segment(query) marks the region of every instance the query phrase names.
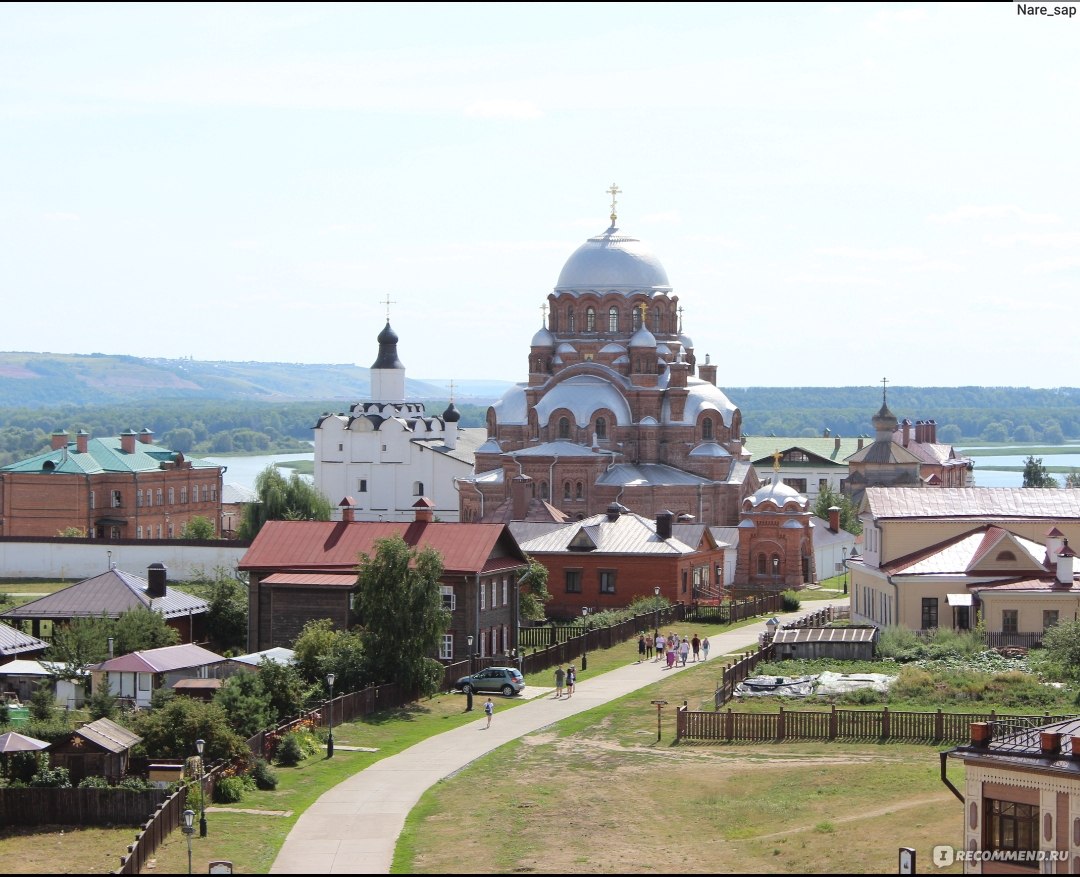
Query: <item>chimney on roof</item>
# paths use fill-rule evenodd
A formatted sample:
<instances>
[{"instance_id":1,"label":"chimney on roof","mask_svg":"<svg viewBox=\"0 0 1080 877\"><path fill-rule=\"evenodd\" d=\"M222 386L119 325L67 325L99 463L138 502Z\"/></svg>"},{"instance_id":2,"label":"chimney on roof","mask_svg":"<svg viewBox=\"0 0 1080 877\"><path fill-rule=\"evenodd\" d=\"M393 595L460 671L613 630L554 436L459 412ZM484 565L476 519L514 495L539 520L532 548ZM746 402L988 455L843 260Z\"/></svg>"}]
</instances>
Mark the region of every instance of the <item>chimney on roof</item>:
<instances>
[{"instance_id":1,"label":"chimney on roof","mask_svg":"<svg viewBox=\"0 0 1080 877\"><path fill-rule=\"evenodd\" d=\"M699 375L701 379L715 386L716 385L717 367L715 364L711 364L710 355L706 353L705 363L698 367Z\"/></svg>"},{"instance_id":2,"label":"chimney on roof","mask_svg":"<svg viewBox=\"0 0 1080 877\"><path fill-rule=\"evenodd\" d=\"M859 435L857 442L857 450L862 450L864 446L864 437Z\"/></svg>"},{"instance_id":3,"label":"chimney on roof","mask_svg":"<svg viewBox=\"0 0 1080 877\"><path fill-rule=\"evenodd\" d=\"M932 419L927 421L928 436L927 441L930 443L937 443L936 434L936 421Z\"/></svg>"},{"instance_id":4,"label":"chimney on roof","mask_svg":"<svg viewBox=\"0 0 1080 877\"><path fill-rule=\"evenodd\" d=\"M1040 734L1040 746L1041 754L1045 756L1058 756L1061 752L1061 740L1062 734L1058 732L1041 731Z\"/></svg>"},{"instance_id":5,"label":"chimney on roof","mask_svg":"<svg viewBox=\"0 0 1080 877\"><path fill-rule=\"evenodd\" d=\"M413 506L415 513L415 522L422 523L429 523L433 521L433 504L431 500L422 496Z\"/></svg>"},{"instance_id":6,"label":"chimney on roof","mask_svg":"<svg viewBox=\"0 0 1080 877\"><path fill-rule=\"evenodd\" d=\"M831 506L828 510L829 519L828 527L831 533L838 533L840 528L840 515L841 509L837 506Z\"/></svg>"},{"instance_id":7,"label":"chimney on roof","mask_svg":"<svg viewBox=\"0 0 1080 877\"><path fill-rule=\"evenodd\" d=\"M1064 535L1057 527L1053 527L1046 535L1045 548L1046 546L1046 564L1053 565L1056 561L1057 555L1063 545Z\"/></svg>"},{"instance_id":8,"label":"chimney on roof","mask_svg":"<svg viewBox=\"0 0 1080 877\"><path fill-rule=\"evenodd\" d=\"M69 438L68 434L61 430L56 430L51 435L51 449L54 450L65 448L68 444Z\"/></svg>"},{"instance_id":9,"label":"chimney on roof","mask_svg":"<svg viewBox=\"0 0 1080 877\"><path fill-rule=\"evenodd\" d=\"M76 449L77 453L88 453L88 445L89 433L86 431L81 429L76 432Z\"/></svg>"},{"instance_id":10,"label":"chimney on roof","mask_svg":"<svg viewBox=\"0 0 1080 877\"><path fill-rule=\"evenodd\" d=\"M122 453L131 454L135 453L136 436L135 431L128 429L120 434L120 436Z\"/></svg>"},{"instance_id":11,"label":"chimney on roof","mask_svg":"<svg viewBox=\"0 0 1080 877\"><path fill-rule=\"evenodd\" d=\"M990 745L992 737L992 724L988 722L971 722L970 727L971 746L984 748Z\"/></svg>"},{"instance_id":12,"label":"chimney on roof","mask_svg":"<svg viewBox=\"0 0 1080 877\"><path fill-rule=\"evenodd\" d=\"M166 596L167 588L167 567L162 563L156 562L149 565L147 577L148 585L147 594L152 599Z\"/></svg>"},{"instance_id":13,"label":"chimney on roof","mask_svg":"<svg viewBox=\"0 0 1080 877\"><path fill-rule=\"evenodd\" d=\"M672 538L672 533L674 514L669 510L665 510L657 513L656 518L656 533L659 538L665 540Z\"/></svg>"},{"instance_id":14,"label":"chimney on roof","mask_svg":"<svg viewBox=\"0 0 1080 877\"><path fill-rule=\"evenodd\" d=\"M620 504L613 502L606 507L606 514L608 521L614 522L618 520L621 514L621 509Z\"/></svg>"},{"instance_id":15,"label":"chimney on roof","mask_svg":"<svg viewBox=\"0 0 1080 877\"><path fill-rule=\"evenodd\" d=\"M838 434L834 440L834 450L838 453L841 449L841 438Z\"/></svg>"},{"instance_id":16,"label":"chimney on roof","mask_svg":"<svg viewBox=\"0 0 1080 877\"><path fill-rule=\"evenodd\" d=\"M905 449L909 445L911 434L911 419L905 418L902 423L902 444ZM916 441L918 441L918 434L919 424L916 422Z\"/></svg>"},{"instance_id":17,"label":"chimney on roof","mask_svg":"<svg viewBox=\"0 0 1080 877\"><path fill-rule=\"evenodd\" d=\"M153 431L148 428L143 428L138 435L138 439L140 443L149 444L153 444Z\"/></svg>"},{"instance_id":18,"label":"chimney on roof","mask_svg":"<svg viewBox=\"0 0 1080 877\"><path fill-rule=\"evenodd\" d=\"M1056 574L1057 584L1071 586L1073 582L1075 566L1075 559L1076 555L1070 547L1066 537L1062 549L1057 553Z\"/></svg>"},{"instance_id":19,"label":"chimney on roof","mask_svg":"<svg viewBox=\"0 0 1080 877\"><path fill-rule=\"evenodd\" d=\"M340 501L339 506L341 510L341 521L350 523L355 521L355 511L354 509L355 503L352 497L346 496Z\"/></svg>"},{"instance_id":20,"label":"chimney on roof","mask_svg":"<svg viewBox=\"0 0 1080 877\"><path fill-rule=\"evenodd\" d=\"M526 519L528 512L528 505L531 498L533 478L523 474L518 474L511 479L512 521L522 521Z\"/></svg>"}]
</instances>

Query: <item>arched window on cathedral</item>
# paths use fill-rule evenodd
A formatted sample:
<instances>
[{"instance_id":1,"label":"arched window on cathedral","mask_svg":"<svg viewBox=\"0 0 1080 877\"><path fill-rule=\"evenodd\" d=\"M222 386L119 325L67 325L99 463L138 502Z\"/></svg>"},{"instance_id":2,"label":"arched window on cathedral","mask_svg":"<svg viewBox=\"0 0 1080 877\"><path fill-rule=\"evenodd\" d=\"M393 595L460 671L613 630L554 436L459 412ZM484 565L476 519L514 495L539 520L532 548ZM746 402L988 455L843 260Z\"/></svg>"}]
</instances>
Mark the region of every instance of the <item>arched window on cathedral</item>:
<instances>
[{"instance_id":1,"label":"arched window on cathedral","mask_svg":"<svg viewBox=\"0 0 1080 877\"><path fill-rule=\"evenodd\" d=\"M641 327L641 310L637 307L632 308L632 328L634 332Z\"/></svg>"},{"instance_id":2,"label":"arched window on cathedral","mask_svg":"<svg viewBox=\"0 0 1080 877\"><path fill-rule=\"evenodd\" d=\"M654 321L653 325L656 332L662 332L661 314L661 310L658 305L654 310Z\"/></svg>"},{"instance_id":3,"label":"arched window on cathedral","mask_svg":"<svg viewBox=\"0 0 1080 877\"><path fill-rule=\"evenodd\" d=\"M757 573L760 575L765 575L766 571L766 555L762 553L758 555L757 564Z\"/></svg>"},{"instance_id":4,"label":"arched window on cathedral","mask_svg":"<svg viewBox=\"0 0 1080 877\"><path fill-rule=\"evenodd\" d=\"M584 331L591 333L596 331L596 309L590 306L586 310L586 330Z\"/></svg>"},{"instance_id":5,"label":"arched window on cathedral","mask_svg":"<svg viewBox=\"0 0 1080 877\"><path fill-rule=\"evenodd\" d=\"M567 417L563 417L559 419L558 426L558 439L570 439L570 423Z\"/></svg>"},{"instance_id":6,"label":"arched window on cathedral","mask_svg":"<svg viewBox=\"0 0 1080 877\"><path fill-rule=\"evenodd\" d=\"M597 440L607 440L607 429L606 418L602 417L597 417L595 424L595 432Z\"/></svg>"},{"instance_id":7,"label":"arched window on cathedral","mask_svg":"<svg viewBox=\"0 0 1080 877\"><path fill-rule=\"evenodd\" d=\"M549 492L548 483L545 481L541 481L539 485L539 494L541 499L545 501L549 499Z\"/></svg>"},{"instance_id":8,"label":"arched window on cathedral","mask_svg":"<svg viewBox=\"0 0 1080 877\"><path fill-rule=\"evenodd\" d=\"M568 332L572 334L575 332L575 318L574 314L572 310L567 312L567 322Z\"/></svg>"},{"instance_id":9,"label":"arched window on cathedral","mask_svg":"<svg viewBox=\"0 0 1080 877\"><path fill-rule=\"evenodd\" d=\"M563 497L564 501L569 501L571 498L571 483L567 480L564 484Z\"/></svg>"},{"instance_id":10,"label":"arched window on cathedral","mask_svg":"<svg viewBox=\"0 0 1080 877\"><path fill-rule=\"evenodd\" d=\"M712 441L714 436L713 429L713 422L711 417L705 417L702 422L702 437L703 441Z\"/></svg>"},{"instance_id":11,"label":"arched window on cathedral","mask_svg":"<svg viewBox=\"0 0 1080 877\"><path fill-rule=\"evenodd\" d=\"M613 306L609 308L608 319L608 331L611 333L618 333L618 311L617 307Z\"/></svg>"},{"instance_id":12,"label":"arched window on cathedral","mask_svg":"<svg viewBox=\"0 0 1080 877\"><path fill-rule=\"evenodd\" d=\"M424 492L424 487L423 482L419 481L415 481L413 484L413 496L422 496Z\"/></svg>"},{"instance_id":13,"label":"arched window on cathedral","mask_svg":"<svg viewBox=\"0 0 1080 877\"><path fill-rule=\"evenodd\" d=\"M579 501L583 499L583 485L580 481L576 483L575 494L575 499Z\"/></svg>"}]
</instances>

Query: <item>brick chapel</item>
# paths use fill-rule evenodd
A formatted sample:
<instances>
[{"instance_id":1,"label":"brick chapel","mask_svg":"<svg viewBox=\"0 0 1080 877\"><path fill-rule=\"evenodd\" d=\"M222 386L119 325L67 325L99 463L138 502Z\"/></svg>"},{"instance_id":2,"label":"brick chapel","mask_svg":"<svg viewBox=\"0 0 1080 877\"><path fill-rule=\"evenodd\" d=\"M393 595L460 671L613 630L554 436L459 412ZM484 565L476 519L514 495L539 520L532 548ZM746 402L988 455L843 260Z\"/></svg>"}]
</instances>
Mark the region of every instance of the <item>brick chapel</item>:
<instances>
[{"instance_id":1,"label":"brick chapel","mask_svg":"<svg viewBox=\"0 0 1080 877\"><path fill-rule=\"evenodd\" d=\"M474 475L459 481L461 521L509 521L513 484L528 481L530 520L547 509L578 520L603 513L613 502L649 519L670 511L677 521L733 528L750 519L739 531L740 554L746 552L745 581L733 585L790 587L801 583L812 540L777 540L763 550L768 559L759 577L754 542L767 512L755 495L761 483L742 444L742 414L717 385L717 364L699 362L692 339L683 331L681 306L660 260L639 239L617 227L613 186L611 225L570 254L547 301L544 322L529 343L527 381L514 385L487 412L487 441L477 449ZM778 509L777 527L793 519ZM756 514L743 515L744 506Z\"/></svg>"}]
</instances>

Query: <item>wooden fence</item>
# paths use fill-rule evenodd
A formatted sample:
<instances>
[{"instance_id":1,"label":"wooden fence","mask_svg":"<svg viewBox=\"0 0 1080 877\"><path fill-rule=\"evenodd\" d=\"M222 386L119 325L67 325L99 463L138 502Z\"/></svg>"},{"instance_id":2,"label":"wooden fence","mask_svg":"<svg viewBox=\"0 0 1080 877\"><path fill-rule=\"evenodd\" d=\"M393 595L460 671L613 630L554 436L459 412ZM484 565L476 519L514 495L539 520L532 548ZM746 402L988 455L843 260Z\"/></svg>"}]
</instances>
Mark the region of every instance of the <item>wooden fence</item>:
<instances>
[{"instance_id":1,"label":"wooden fence","mask_svg":"<svg viewBox=\"0 0 1080 877\"><path fill-rule=\"evenodd\" d=\"M0 825L40 826L46 824L89 825L138 825L145 821L147 815L161 804L166 795L165 790L155 789L137 791L122 789L75 788L1 788L0 793Z\"/></svg>"},{"instance_id":2,"label":"wooden fence","mask_svg":"<svg viewBox=\"0 0 1080 877\"><path fill-rule=\"evenodd\" d=\"M732 711L690 711L683 707L677 709L676 741L764 742L846 740L882 742L963 742L969 740L971 722L998 722L996 712L974 714L962 713L892 711L887 708L876 710L837 709L834 705L829 711L801 711L780 709L777 713L743 713ZM1003 716L1012 724L1043 725L1055 718L1046 713L1040 716Z\"/></svg>"},{"instance_id":3,"label":"wooden fence","mask_svg":"<svg viewBox=\"0 0 1080 877\"><path fill-rule=\"evenodd\" d=\"M986 631L985 638L987 647L992 649L1007 648L1021 648L1028 649L1042 647L1043 632L1014 633L990 632Z\"/></svg>"}]
</instances>

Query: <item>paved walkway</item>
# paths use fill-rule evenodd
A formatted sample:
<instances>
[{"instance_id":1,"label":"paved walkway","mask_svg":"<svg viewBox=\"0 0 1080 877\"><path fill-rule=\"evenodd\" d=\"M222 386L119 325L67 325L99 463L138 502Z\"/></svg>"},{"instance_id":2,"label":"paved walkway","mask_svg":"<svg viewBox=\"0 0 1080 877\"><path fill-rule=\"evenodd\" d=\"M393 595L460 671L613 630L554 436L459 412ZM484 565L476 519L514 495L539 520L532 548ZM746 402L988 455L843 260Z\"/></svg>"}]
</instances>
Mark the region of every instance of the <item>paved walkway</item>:
<instances>
[{"instance_id":1,"label":"paved walkway","mask_svg":"<svg viewBox=\"0 0 1080 877\"><path fill-rule=\"evenodd\" d=\"M501 745L563 719L608 702L684 669L661 670L662 663L645 662L628 665L580 682L572 698L554 699L549 688L539 697L508 710L497 709L490 730L477 700L478 720L438 735L375 763L326 792L301 815L285 841L271 869L273 873L388 874L398 837L408 814L428 788ZM710 663L731 652L753 649L765 627L765 617L759 622L710 638ZM802 611L778 616L783 623L829 604L823 601L805 604ZM832 605L846 605L847 597L832 600ZM669 709L666 716L669 730L673 715Z\"/></svg>"}]
</instances>

